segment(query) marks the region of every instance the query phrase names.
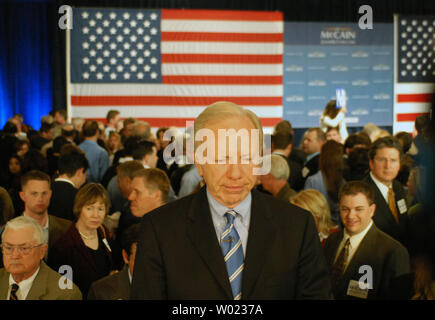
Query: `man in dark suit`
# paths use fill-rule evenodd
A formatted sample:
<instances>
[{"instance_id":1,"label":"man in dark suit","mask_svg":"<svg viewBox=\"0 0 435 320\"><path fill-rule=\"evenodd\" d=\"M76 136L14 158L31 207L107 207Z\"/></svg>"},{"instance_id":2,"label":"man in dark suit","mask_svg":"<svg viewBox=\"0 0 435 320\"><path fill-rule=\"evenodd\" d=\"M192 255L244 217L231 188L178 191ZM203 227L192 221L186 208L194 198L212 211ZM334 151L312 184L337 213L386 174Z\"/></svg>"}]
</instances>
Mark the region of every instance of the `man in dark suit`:
<instances>
[{"instance_id":1,"label":"man in dark suit","mask_svg":"<svg viewBox=\"0 0 435 320\"><path fill-rule=\"evenodd\" d=\"M378 229L372 219L376 209L373 191L367 183L360 181L353 181L344 185L341 189L339 195L340 216L345 229L333 234L326 240L324 248L327 261L331 268L334 295L336 299L351 299L355 298L366 299L409 298L412 291L412 277L410 277L410 265L409 256L406 248L397 241Z\"/></svg>"},{"instance_id":2,"label":"man in dark suit","mask_svg":"<svg viewBox=\"0 0 435 320\"><path fill-rule=\"evenodd\" d=\"M325 299L332 298L328 269L321 247L312 215L299 208L252 189L256 183L257 175L266 173L268 168L259 168L262 142L262 131L258 117L248 110L229 102L217 102L206 108L195 121L195 163L206 184L201 190L157 209L143 217L134 270L131 295L132 299ZM207 138L201 145L200 136ZM229 154L226 147L228 141Z\"/></svg>"},{"instance_id":3,"label":"man in dark suit","mask_svg":"<svg viewBox=\"0 0 435 320\"><path fill-rule=\"evenodd\" d=\"M54 181L51 186L52 194L48 211L54 216L72 221L74 221L76 218L73 212L74 200L78 190L86 181L87 171L89 167L89 164L87 159L83 152L77 147L69 147L72 148L59 157L58 168L59 176Z\"/></svg>"},{"instance_id":4,"label":"man in dark suit","mask_svg":"<svg viewBox=\"0 0 435 320\"><path fill-rule=\"evenodd\" d=\"M131 281L134 267L134 263L136 255L137 243L139 235L140 225L138 224L133 224L122 233L121 238L122 256L125 264L123 269L119 272L95 281L91 286L88 295L88 300L128 300L130 296Z\"/></svg>"},{"instance_id":5,"label":"man in dark suit","mask_svg":"<svg viewBox=\"0 0 435 320\"><path fill-rule=\"evenodd\" d=\"M304 185L301 170L302 172L302 167L299 163L294 161L289 158L293 148L293 138L290 132L282 131L277 131L272 137L272 153L277 154L281 156L286 160L290 170L290 174L288 180L289 185L293 190L299 191L303 189Z\"/></svg>"},{"instance_id":6,"label":"man in dark suit","mask_svg":"<svg viewBox=\"0 0 435 320\"><path fill-rule=\"evenodd\" d=\"M308 176L313 175L318 172L319 168L319 161L320 151L323 145L326 141L326 136L324 132L319 128L310 128L305 132L302 143L302 149L307 155L306 160L302 169L302 176L304 180L304 184Z\"/></svg>"},{"instance_id":7,"label":"man in dark suit","mask_svg":"<svg viewBox=\"0 0 435 320\"><path fill-rule=\"evenodd\" d=\"M377 140L372 144L369 153L369 158L370 174L364 179L372 188L375 195L376 212L373 219L378 228L406 246L409 250L410 240L408 211L406 199L406 193L401 184L395 179L400 169L400 163L402 155L402 149L400 143L394 137L385 137Z\"/></svg>"}]
</instances>

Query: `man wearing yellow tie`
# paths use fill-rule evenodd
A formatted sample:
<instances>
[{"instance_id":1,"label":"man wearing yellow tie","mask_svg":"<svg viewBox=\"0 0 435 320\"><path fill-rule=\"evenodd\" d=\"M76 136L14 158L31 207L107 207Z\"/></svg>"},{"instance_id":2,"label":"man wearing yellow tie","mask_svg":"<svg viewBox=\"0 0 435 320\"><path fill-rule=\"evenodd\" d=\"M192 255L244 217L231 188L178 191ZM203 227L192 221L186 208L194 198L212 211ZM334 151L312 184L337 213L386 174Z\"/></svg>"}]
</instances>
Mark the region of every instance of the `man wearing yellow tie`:
<instances>
[{"instance_id":1,"label":"man wearing yellow tie","mask_svg":"<svg viewBox=\"0 0 435 320\"><path fill-rule=\"evenodd\" d=\"M364 180L371 186L375 194L376 213L374 215L373 220L377 227L409 248L410 242L408 228L409 222L407 212L406 193L402 185L398 181L394 180L399 172L401 159L403 153L402 148L398 140L392 137L385 137L377 140L372 144L369 153L369 159L370 173Z\"/></svg>"}]
</instances>

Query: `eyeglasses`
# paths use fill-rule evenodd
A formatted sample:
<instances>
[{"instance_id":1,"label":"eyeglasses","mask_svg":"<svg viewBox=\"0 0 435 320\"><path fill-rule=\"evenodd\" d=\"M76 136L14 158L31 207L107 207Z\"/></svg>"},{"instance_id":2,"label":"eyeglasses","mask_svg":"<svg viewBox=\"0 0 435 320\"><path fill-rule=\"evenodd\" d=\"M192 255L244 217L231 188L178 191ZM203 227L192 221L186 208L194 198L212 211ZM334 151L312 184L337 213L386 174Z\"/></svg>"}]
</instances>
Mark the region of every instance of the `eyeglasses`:
<instances>
[{"instance_id":1,"label":"eyeglasses","mask_svg":"<svg viewBox=\"0 0 435 320\"><path fill-rule=\"evenodd\" d=\"M29 255L32 249L42 246L44 244L35 245L37 246L13 246L2 244L1 245L1 246L3 254L8 255L12 255L14 251L14 249L17 249L18 253L22 254L23 255Z\"/></svg>"}]
</instances>

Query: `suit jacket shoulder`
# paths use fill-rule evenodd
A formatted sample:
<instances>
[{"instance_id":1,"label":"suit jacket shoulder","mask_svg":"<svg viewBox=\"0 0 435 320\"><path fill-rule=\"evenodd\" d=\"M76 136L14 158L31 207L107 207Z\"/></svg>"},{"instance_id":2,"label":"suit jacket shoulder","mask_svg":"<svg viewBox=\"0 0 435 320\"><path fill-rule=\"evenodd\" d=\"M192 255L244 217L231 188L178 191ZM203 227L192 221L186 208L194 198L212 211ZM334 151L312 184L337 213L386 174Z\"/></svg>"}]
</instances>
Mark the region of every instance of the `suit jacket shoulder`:
<instances>
[{"instance_id":1,"label":"suit jacket shoulder","mask_svg":"<svg viewBox=\"0 0 435 320\"><path fill-rule=\"evenodd\" d=\"M130 282L128 272L128 266L125 266L121 271L115 274L105 277L94 282L91 286L88 295L88 300L128 300L130 295Z\"/></svg>"},{"instance_id":2,"label":"suit jacket shoulder","mask_svg":"<svg viewBox=\"0 0 435 320\"><path fill-rule=\"evenodd\" d=\"M51 215L49 215L49 247L50 247L64 234L65 234L72 224L71 221Z\"/></svg>"},{"instance_id":3,"label":"suit jacket shoulder","mask_svg":"<svg viewBox=\"0 0 435 320\"><path fill-rule=\"evenodd\" d=\"M73 208L75 197L77 190L74 186L67 182L63 181L54 181L52 184L52 195L48 212L52 215L57 217L66 219L70 221L74 221L75 217L73 213Z\"/></svg>"}]
</instances>

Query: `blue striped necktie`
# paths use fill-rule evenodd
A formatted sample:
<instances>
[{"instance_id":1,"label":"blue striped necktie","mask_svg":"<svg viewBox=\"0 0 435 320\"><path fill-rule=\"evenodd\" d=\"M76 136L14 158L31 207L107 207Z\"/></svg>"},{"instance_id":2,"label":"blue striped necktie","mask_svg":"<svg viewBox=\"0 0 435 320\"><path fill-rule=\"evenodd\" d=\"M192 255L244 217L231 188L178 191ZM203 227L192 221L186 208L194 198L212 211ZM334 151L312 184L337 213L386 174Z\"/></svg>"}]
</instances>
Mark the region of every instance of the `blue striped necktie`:
<instances>
[{"instance_id":1,"label":"blue striped necktie","mask_svg":"<svg viewBox=\"0 0 435 320\"><path fill-rule=\"evenodd\" d=\"M235 211L231 210L224 214L227 220L227 224L224 231L221 236L221 248L224 258L226 265L227 271L233 294L234 300L241 300L242 291L242 275L244 267L244 256L243 251L242 242L237 231L234 226L234 220L237 214Z\"/></svg>"}]
</instances>

